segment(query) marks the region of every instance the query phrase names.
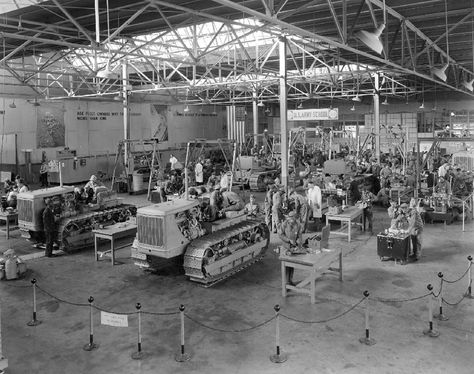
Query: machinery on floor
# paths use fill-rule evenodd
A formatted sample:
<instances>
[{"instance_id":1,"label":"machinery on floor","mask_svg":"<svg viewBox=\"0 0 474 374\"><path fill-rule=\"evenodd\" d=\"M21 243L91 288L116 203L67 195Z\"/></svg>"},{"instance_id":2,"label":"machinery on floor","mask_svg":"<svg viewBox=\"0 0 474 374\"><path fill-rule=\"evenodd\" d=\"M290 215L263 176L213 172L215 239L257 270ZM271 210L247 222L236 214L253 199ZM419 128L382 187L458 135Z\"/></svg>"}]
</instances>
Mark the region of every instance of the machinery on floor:
<instances>
[{"instance_id":1,"label":"machinery on floor","mask_svg":"<svg viewBox=\"0 0 474 374\"><path fill-rule=\"evenodd\" d=\"M241 270L262 258L267 250L270 238L269 230L262 219L248 217L242 211L222 212L213 211L214 207L209 204L210 197L201 196L197 199L188 199L188 183L185 183L185 193L184 197L137 209L137 235L133 245L131 255L137 265L144 268L158 269L166 259L180 259L184 256L184 266L185 274L192 280L210 286ZM202 147L196 147L197 141L188 143L186 165L192 165L194 149L200 149L208 142L200 141ZM230 165L234 165L235 157L235 148L234 146L233 161ZM232 190L232 182L227 189ZM187 166L185 170L187 180ZM209 214L210 210L215 213Z\"/></svg>"},{"instance_id":2,"label":"machinery on floor","mask_svg":"<svg viewBox=\"0 0 474 374\"><path fill-rule=\"evenodd\" d=\"M239 214L219 219L213 222L203 221L203 204L198 200L176 199L175 200L137 209L137 236L132 247L132 257L137 265L144 268L155 268L159 267L161 259L169 259L184 255L184 267L185 273L191 280L210 286L224 279L261 259L264 255L268 247L270 235L267 227L260 219L250 219L244 214Z\"/></svg>"},{"instance_id":3,"label":"machinery on floor","mask_svg":"<svg viewBox=\"0 0 474 374\"><path fill-rule=\"evenodd\" d=\"M122 199L118 198L115 192L109 190L105 187L98 187L95 192L96 198L94 203L87 203L78 199L72 186L59 186L21 193L17 197L18 222L22 236L37 242L42 242L43 230L42 213L45 207L45 200L50 198L54 206L53 211L57 217L58 233L57 241L60 249L68 252L91 245L93 240L92 230L98 227L125 221L136 214L136 206L128 204L123 204Z\"/></svg>"}]
</instances>

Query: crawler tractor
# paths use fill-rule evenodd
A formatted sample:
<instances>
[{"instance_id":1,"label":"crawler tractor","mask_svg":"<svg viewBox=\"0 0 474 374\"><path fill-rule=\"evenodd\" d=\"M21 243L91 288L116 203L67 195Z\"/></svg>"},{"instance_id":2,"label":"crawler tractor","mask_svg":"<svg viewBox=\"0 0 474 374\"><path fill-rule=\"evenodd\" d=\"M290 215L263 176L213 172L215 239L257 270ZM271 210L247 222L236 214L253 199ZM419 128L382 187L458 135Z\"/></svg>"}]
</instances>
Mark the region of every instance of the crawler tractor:
<instances>
[{"instance_id":1,"label":"crawler tractor","mask_svg":"<svg viewBox=\"0 0 474 374\"><path fill-rule=\"evenodd\" d=\"M137 212L137 221L138 231L132 250L132 257L137 265L147 268L154 268L159 266L160 260L176 258L184 255L184 267L185 273L190 279L209 287L261 259L264 255L269 243L269 231L267 227L261 220L249 218L244 214L234 211L232 216L219 219L213 222L204 221L200 200L188 200L184 198L140 208Z\"/></svg>"},{"instance_id":2,"label":"crawler tractor","mask_svg":"<svg viewBox=\"0 0 474 374\"><path fill-rule=\"evenodd\" d=\"M92 203L86 203L77 199L72 186L63 186L36 190L19 194L17 198L18 220L22 236L37 241L42 241L43 231L42 213L45 207L45 201L48 197L53 203L53 210L57 218L58 232L57 240L59 248L67 252L93 244L93 229L105 225L124 221L136 214L136 206L122 203L115 193L102 186L96 189L96 201Z\"/></svg>"}]
</instances>

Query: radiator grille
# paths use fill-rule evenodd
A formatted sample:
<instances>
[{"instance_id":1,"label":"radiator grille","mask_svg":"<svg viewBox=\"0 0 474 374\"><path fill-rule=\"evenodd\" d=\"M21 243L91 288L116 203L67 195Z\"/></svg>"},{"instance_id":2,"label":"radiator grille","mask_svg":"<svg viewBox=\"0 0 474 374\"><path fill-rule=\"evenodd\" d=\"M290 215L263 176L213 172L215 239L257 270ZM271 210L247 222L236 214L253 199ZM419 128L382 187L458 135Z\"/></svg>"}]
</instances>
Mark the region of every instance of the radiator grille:
<instances>
[{"instance_id":1,"label":"radiator grille","mask_svg":"<svg viewBox=\"0 0 474 374\"><path fill-rule=\"evenodd\" d=\"M159 217L142 216L138 215L137 218L137 236L140 243L146 244L154 246L163 246L163 218Z\"/></svg>"},{"instance_id":2,"label":"radiator grille","mask_svg":"<svg viewBox=\"0 0 474 374\"><path fill-rule=\"evenodd\" d=\"M24 200L18 199L17 204L18 214L18 218L20 221L29 222L33 222L33 201L31 200Z\"/></svg>"}]
</instances>

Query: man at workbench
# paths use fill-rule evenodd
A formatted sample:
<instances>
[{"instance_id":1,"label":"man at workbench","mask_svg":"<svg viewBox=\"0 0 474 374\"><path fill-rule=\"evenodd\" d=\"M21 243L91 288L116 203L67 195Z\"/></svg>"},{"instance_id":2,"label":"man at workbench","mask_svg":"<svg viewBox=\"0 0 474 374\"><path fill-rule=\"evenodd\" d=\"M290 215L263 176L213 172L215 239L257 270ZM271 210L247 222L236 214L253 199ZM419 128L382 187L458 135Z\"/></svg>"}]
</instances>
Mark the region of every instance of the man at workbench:
<instances>
[{"instance_id":1,"label":"man at workbench","mask_svg":"<svg viewBox=\"0 0 474 374\"><path fill-rule=\"evenodd\" d=\"M292 209L288 214L287 218L282 222L279 232L279 236L283 243L282 247L285 254L289 252L290 255L292 251L298 251L302 249L303 245L302 237L303 229L303 225L300 221L296 219L296 211ZM288 280L288 284L295 285L293 281L294 268L289 268L289 266L286 270L286 279Z\"/></svg>"}]
</instances>

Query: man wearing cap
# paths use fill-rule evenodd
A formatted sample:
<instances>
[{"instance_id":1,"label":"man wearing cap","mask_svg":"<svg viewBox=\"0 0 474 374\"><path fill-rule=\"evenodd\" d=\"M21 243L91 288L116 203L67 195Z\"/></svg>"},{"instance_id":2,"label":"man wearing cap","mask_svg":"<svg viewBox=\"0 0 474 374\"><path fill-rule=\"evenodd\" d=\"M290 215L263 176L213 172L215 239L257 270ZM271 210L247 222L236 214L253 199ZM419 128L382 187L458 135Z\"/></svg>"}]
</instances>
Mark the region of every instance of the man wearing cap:
<instances>
[{"instance_id":1,"label":"man wearing cap","mask_svg":"<svg viewBox=\"0 0 474 374\"><path fill-rule=\"evenodd\" d=\"M56 230L56 226L55 217L53 210L53 205L51 199L46 199L45 202L46 206L42 214L44 234L45 234L45 257L52 257L53 255L52 250L53 252L53 247Z\"/></svg>"},{"instance_id":2,"label":"man wearing cap","mask_svg":"<svg viewBox=\"0 0 474 374\"><path fill-rule=\"evenodd\" d=\"M255 217L260 213L260 209L258 204L255 201L255 196L252 194L251 194L249 199L249 203L246 204L244 208L244 212L250 217Z\"/></svg>"},{"instance_id":3,"label":"man wearing cap","mask_svg":"<svg viewBox=\"0 0 474 374\"><path fill-rule=\"evenodd\" d=\"M272 231L272 209L273 195L277 190L276 185L273 184L269 185L268 190L265 196L264 204L265 218L265 222L269 230Z\"/></svg>"},{"instance_id":4,"label":"man wearing cap","mask_svg":"<svg viewBox=\"0 0 474 374\"><path fill-rule=\"evenodd\" d=\"M97 177L95 175L91 175L90 179L86 184L84 187L85 192L87 196L87 198L86 202L90 202L94 199L95 191L97 187L103 186L103 184L102 183L98 181Z\"/></svg>"},{"instance_id":5,"label":"man wearing cap","mask_svg":"<svg viewBox=\"0 0 474 374\"><path fill-rule=\"evenodd\" d=\"M412 254L409 256L412 260L417 261L421 258L422 248L422 233L424 224L422 218L420 214L416 208L407 208L408 216L407 214L408 222L408 231L411 236L412 246Z\"/></svg>"},{"instance_id":6,"label":"man wearing cap","mask_svg":"<svg viewBox=\"0 0 474 374\"><path fill-rule=\"evenodd\" d=\"M292 249L300 249L303 243L302 238L303 226L296 218L296 213L294 210L289 212L288 216L283 222L280 227L279 236L283 243L282 247L284 248L285 252L290 251L290 253ZM294 285L293 280L294 268L290 268L286 267L286 279L288 280L288 284Z\"/></svg>"},{"instance_id":7,"label":"man wearing cap","mask_svg":"<svg viewBox=\"0 0 474 374\"><path fill-rule=\"evenodd\" d=\"M308 224L309 208L308 202L306 198L300 194L296 192L295 188L290 188L288 192L288 196L289 200L294 202L295 211L301 222L303 227L303 232L305 232Z\"/></svg>"}]
</instances>

